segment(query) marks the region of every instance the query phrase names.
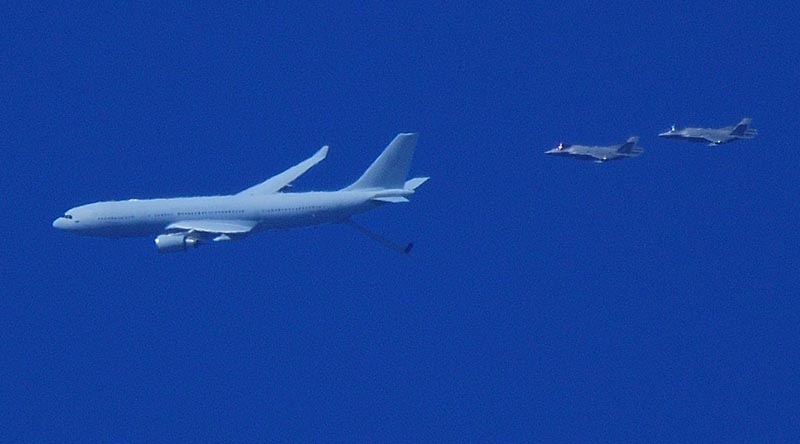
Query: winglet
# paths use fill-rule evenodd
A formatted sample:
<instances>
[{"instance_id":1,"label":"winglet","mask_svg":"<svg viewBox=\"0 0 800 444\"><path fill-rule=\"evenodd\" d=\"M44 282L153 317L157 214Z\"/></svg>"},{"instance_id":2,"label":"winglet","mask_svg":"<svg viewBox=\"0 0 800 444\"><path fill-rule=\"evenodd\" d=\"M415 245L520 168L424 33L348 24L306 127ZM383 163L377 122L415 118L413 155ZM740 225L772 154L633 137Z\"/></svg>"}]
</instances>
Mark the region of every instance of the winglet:
<instances>
[{"instance_id":1,"label":"winglet","mask_svg":"<svg viewBox=\"0 0 800 444\"><path fill-rule=\"evenodd\" d=\"M269 194L275 193L290 185L292 182L326 157L329 147L326 145L316 152L313 156L275 176L259 184L246 189L236 194L238 195L246 195Z\"/></svg>"}]
</instances>

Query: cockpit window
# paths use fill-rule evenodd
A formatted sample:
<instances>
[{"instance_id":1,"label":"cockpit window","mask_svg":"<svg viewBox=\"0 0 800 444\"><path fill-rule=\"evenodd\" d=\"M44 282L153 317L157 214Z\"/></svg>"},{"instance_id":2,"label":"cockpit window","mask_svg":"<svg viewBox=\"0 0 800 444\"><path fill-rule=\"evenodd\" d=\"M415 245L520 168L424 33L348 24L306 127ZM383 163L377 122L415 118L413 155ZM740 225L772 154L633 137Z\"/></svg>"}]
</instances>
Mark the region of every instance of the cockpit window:
<instances>
[{"instance_id":1,"label":"cockpit window","mask_svg":"<svg viewBox=\"0 0 800 444\"><path fill-rule=\"evenodd\" d=\"M67 219L73 219L73 216L68 214L65 214L63 217Z\"/></svg>"}]
</instances>

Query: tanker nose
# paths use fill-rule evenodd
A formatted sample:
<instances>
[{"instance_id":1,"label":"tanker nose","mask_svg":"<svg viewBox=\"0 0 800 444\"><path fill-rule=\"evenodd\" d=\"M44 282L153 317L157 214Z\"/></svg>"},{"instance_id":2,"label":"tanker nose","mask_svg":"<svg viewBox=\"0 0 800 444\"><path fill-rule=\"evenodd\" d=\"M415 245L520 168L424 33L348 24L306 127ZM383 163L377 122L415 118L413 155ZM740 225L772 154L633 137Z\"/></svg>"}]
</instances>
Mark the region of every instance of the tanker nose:
<instances>
[{"instance_id":1,"label":"tanker nose","mask_svg":"<svg viewBox=\"0 0 800 444\"><path fill-rule=\"evenodd\" d=\"M62 217L58 217L60 218L55 219L52 224L53 227L59 229L66 229L67 224L69 221Z\"/></svg>"},{"instance_id":2,"label":"tanker nose","mask_svg":"<svg viewBox=\"0 0 800 444\"><path fill-rule=\"evenodd\" d=\"M52 226L55 228L62 230L73 230L77 229L78 220L74 218L72 214L66 214L60 217L59 217L53 221Z\"/></svg>"}]
</instances>

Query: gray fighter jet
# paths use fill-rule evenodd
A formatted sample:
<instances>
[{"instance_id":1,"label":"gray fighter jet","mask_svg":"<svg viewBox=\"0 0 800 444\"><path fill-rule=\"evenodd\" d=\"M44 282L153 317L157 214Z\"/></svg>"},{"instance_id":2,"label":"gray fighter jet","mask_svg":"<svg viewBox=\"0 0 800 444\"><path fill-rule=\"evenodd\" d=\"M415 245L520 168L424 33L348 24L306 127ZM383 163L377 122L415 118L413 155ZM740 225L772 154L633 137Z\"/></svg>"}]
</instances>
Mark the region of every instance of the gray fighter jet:
<instances>
[{"instance_id":1,"label":"gray fighter jet","mask_svg":"<svg viewBox=\"0 0 800 444\"><path fill-rule=\"evenodd\" d=\"M711 128L688 128L678 129L673 125L670 130L659 134L659 137L679 139L685 139L691 142L706 143L713 147L739 139L751 139L757 135L757 130L749 127L751 123L752 119L748 118L744 118L736 125L717 129Z\"/></svg>"},{"instance_id":2,"label":"gray fighter jet","mask_svg":"<svg viewBox=\"0 0 800 444\"><path fill-rule=\"evenodd\" d=\"M596 163L602 163L607 161L616 160L639 156L644 150L637 145L639 138L635 136L629 138L626 143L621 145L603 146L594 146L572 145L561 143L557 147L545 152L545 154L559 156L572 157L576 159L593 161Z\"/></svg>"}]
</instances>

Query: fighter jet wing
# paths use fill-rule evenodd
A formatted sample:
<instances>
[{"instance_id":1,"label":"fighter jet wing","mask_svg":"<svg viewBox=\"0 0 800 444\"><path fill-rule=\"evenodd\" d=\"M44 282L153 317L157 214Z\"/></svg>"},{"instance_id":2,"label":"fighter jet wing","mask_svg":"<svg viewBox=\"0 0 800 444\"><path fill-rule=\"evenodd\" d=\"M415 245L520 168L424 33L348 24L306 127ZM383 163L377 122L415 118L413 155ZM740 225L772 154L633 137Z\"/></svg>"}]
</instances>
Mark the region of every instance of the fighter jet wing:
<instances>
[{"instance_id":1,"label":"fighter jet wing","mask_svg":"<svg viewBox=\"0 0 800 444\"><path fill-rule=\"evenodd\" d=\"M277 175L272 177L261 183L237 193L237 195L246 195L269 194L276 193L288 186L296 179L325 158L328 150L327 144L311 157Z\"/></svg>"},{"instance_id":2,"label":"fighter jet wing","mask_svg":"<svg viewBox=\"0 0 800 444\"><path fill-rule=\"evenodd\" d=\"M720 145L730 140L729 138L722 139L718 137L715 137L707 135L703 135L702 138L708 142L708 146L713 147L719 146Z\"/></svg>"},{"instance_id":3,"label":"fighter jet wing","mask_svg":"<svg viewBox=\"0 0 800 444\"><path fill-rule=\"evenodd\" d=\"M599 153L588 150L585 152L580 154L585 156L589 156L594 159L595 162L602 162L608 160L608 156L607 155L603 153Z\"/></svg>"},{"instance_id":4,"label":"fighter jet wing","mask_svg":"<svg viewBox=\"0 0 800 444\"><path fill-rule=\"evenodd\" d=\"M258 223L254 221L244 220L218 220L203 219L199 220L195 220L181 221L170 224L165 228L168 231L187 231L214 234L242 234L250 232Z\"/></svg>"}]
</instances>

